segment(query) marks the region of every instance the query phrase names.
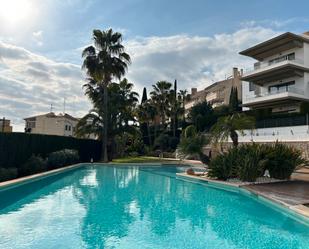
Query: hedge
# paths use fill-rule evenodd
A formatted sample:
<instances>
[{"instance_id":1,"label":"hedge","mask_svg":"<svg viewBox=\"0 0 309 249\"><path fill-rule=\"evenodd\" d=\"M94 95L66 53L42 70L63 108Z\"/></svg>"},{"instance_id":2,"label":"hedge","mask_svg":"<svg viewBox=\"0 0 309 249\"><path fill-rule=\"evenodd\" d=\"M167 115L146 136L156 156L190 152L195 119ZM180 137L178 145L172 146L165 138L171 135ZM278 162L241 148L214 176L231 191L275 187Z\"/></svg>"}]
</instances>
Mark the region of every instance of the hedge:
<instances>
[{"instance_id":1,"label":"hedge","mask_svg":"<svg viewBox=\"0 0 309 249\"><path fill-rule=\"evenodd\" d=\"M0 133L0 168L19 168L23 164L33 155L39 155L45 158L52 152L58 151L64 149L73 149L78 151L81 162L89 162L92 157L95 161L100 159L101 148L101 144L98 140L84 139L79 139L71 137L66 137L51 135L32 134L26 133Z\"/></svg>"}]
</instances>

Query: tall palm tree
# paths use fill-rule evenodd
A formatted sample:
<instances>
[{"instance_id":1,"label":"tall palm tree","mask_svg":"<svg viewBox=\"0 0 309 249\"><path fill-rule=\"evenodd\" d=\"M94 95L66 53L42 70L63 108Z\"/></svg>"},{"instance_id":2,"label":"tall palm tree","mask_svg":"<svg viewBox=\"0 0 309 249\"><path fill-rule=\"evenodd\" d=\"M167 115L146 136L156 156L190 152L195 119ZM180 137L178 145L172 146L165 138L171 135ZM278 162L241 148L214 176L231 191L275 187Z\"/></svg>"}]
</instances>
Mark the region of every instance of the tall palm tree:
<instances>
[{"instance_id":1,"label":"tall palm tree","mask_svg":"<svg viewBox=\"0 0 309 249\"><path fill-rule=\"evenodd\" d=\"M102 151L103 161L106 162L108 161L107 149L108 135L108 95L107 86L111 83L114 78L119 79L125 74L127 68L130 61L130 56L124 52L124 46L121 44L122 40L122 35L117 32L113 32L112 28L105 31L98 30L94 30L93 33L94 46L91 45L83 50L82 55L84 59L82 67L86 72L89 78L90 78L98 85L103 86L104 100L103 107L104 105L103 132L103 142Z\"/></svg>"},{"instance_id":2,"label":"tall palm tree","mask_svg":"<svg viewBox=\"0 0 309 249\"><path fill-rule=\"evenodd\" d=\"M245 115L246 114L240 113L234 113L234 114L227 116L221 117L218 119L216 124L212 126L210 130L212 139L213 139L214 143L227 141L229 137L230 137L233 143L234 147L238 147L238 135L237 131L241 133L246 129L253 129L255 126L255 121L254 117Z\"/></svg>"},{"instance_id":3,"label":"tall palm tree","mask_svg":"<svg viewBox=\"0 0 309 249\"><path fill-rule=\"evenodd\" d=\"M153 85L153 90L150 94L153 102L155 105L160 116L163 127L165 127L167 114L170 107L170 100L169 96L172 84L168 82L164 81L160 81Z\"/></svg>"}]
</instances>

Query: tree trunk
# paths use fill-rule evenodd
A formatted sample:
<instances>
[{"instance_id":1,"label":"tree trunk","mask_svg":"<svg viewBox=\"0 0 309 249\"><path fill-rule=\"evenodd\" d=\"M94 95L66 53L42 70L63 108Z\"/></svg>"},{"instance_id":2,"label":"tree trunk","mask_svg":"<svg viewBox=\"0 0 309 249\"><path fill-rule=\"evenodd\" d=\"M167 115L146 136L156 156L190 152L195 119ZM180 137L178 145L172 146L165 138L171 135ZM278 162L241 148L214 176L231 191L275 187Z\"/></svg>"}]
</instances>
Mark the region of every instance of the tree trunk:
<instances>
[{"instance_id":1,"label":"tree trunk","mask_svg":"<svg viewBox=\"0 0 309 249\"><path fill-rule=\"evenodd\" d=\"M108 142L108 91L107 84L104 84L104 112L103 129L103 136L102 153L101 158L103 162L108 162L107 144Z\"/></svg>"},{"instance_id":2,"label":"tree trunk","mask_svg":"<svg viewBox=\"0 0 309 249\"><path fill-rule=\"evenodd\" d=\"M238 135L236 131L232 130L231 132L230 130L230 136L234 146L235 147L239 146L238 145Z\"/></svg>"},{"instance_id":3,"label":"tree trunk","mask_svg":"<svg viewBox=\"0 0 309 249\"><path fill-rule=\"evenodd\" d=\"M152 142L150 130L149 122L147 122L147 126L148 138L149 146L152 146Z\"/></svg>"}]
</instances>

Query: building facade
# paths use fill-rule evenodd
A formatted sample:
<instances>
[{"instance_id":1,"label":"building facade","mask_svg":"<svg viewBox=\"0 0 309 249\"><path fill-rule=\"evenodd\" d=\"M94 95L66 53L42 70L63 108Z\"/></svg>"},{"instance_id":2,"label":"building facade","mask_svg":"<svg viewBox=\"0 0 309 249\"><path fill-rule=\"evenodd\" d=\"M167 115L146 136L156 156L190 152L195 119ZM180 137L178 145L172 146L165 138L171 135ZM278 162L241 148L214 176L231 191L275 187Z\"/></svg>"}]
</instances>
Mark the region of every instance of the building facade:
<instances>
[{"instance_id":1,"label":"building facade","mask_svg":"<svg viewBox=\"0 0 309 249\"><path fill-rule=\"evenodd\" d=\"M239 53L257 60L252 69L244 73L242 78L243 82L243 106L252 109L271 109L271 113L285 113L300 112L302 103L309 101L309 32L299 35L287 32L243 51Z\"/></svg>"},{"instance_id":2,"label":"building facade","mask_svg":"<svg viewBox=\"0 0 309 249\"><path fill-rule=\"evenodd\" d=\"M10 124L10 120L3 118L4 119L0 119L0 132L12 132L12 130L13 130L11 125Z\"/></svg>"},{"instance_id":3,"label":"building facade","mask_svg":"<svg viewBox=\"0 0 309 249\"><path fill-rule=\"evenodd\" d=\"M67 136L74 136L74 134L75 128L79 120L66 113L57 115L55 113L51 112L46 114L30 117L24 119L25 121L25 132L29 133L40 134L52 135Z\"/></svg>"},{"instance_id":4,"label":"building facade","mask_svg":"<svg viewBox=\"0 0 309 249\"><path fill-rule=\"evenodd\" d=\"M241 79L243 72L242 70L238 70L238 68L233 68L233 74L226 79L221 81L216 82L212 84L204 89L198 92L196 88L191 88L191 93L190 100L185 103L185 108L186 112L195 105L200 102L206 101L210 103L214 107L225 105L229 105L230 94L232 87L238 88L237 89L238 94L238 98L241 102L242 96L242 84Z\"/></svg>"}]
</instances>

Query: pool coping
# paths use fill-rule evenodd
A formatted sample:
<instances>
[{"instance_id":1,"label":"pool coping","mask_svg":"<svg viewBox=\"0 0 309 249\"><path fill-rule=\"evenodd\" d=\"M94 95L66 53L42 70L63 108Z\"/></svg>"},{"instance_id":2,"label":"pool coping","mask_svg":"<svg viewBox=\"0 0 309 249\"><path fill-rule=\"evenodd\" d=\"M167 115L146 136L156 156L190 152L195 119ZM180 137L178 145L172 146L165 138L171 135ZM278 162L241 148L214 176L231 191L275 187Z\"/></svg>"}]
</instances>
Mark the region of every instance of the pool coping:
<instances>
[{"instance_id":1,"label":"pool coping","mask_svg":"<svg viewBox=\"0 0 309 249\"><path fill-rule=\"evenodd\" d=\"M31 182L43 179L47 177L53 176L67 171L75 169L81 167L85 166L86 163L77 163L79 164L75 164L47 171L31 175L18 178L2 182L0 182L0 191L6 190L12 188Z\"/></svg>"},{"instance_id":2,"label":"pool coping","mask_svg":"<svg viewBox=\"0 0 309 249\"><path fill-rule=\"evenodd\" d=\"M306 223L309 227L309 208L304 205L300 204L296 205L290 205L267 194L268 193L262 193L251 189L247 189L244 187L251 184L241 184L230 182L226 182L218 180L200 177L200 176L189 175L185 173L176 173L177 176L184 179L189 179L191 180L205 183L212 187L223 189L229 191L242 193L257 200L261 200L262 202L270 204L273 207L278 208L285 213L288 214L299 221Z\"/></svg>"}]
</instances>

